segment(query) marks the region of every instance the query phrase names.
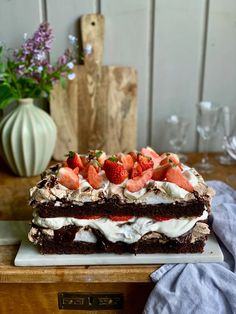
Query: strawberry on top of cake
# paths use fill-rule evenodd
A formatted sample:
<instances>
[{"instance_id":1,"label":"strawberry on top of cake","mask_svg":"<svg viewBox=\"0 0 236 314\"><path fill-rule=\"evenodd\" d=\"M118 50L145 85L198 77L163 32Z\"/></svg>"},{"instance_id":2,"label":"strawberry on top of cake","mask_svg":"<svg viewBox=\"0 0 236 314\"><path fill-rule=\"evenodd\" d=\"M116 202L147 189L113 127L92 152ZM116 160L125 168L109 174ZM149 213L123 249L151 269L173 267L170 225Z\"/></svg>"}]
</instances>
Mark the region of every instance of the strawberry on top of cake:
<instances>
[{"instance_id":1,"label":"strawberry on top of cake","mask_svg":"<svg viewBox=\"0 0 236 314\"><path fill-rule=\"evenodd\" d=\"M76 203L76 202L83 203L97 201L116 196L120 202L133 202L153 204L160 203L171 203L176 200L189 200L194 199L198 196L207 198L211 198L211 191L205 183L202 177L193 169L186 166L181 163L177 155L173 153L164 153L160 155L151 148L147 146L139 151L134 151L127 153L119 153L108 157L106 153L100 150L91 150L88 155L82 155L70 151L65 161L50 168L42 175L42 181L38 185L31 189L31 205L34 205L34 201L39 202L53 201L63 199Z\"/></svg>"},{"instance_id":2,"label":"strawberry on top of cake","mask_svg":"<svg viewBox=\"0 0 236 314\"><path fill-rule=\"evenodd\" d=\"M111 183L118 185L122 184L130 192L137 192L146 186L147 182L154 181L162 181L174 183L179 187L189 192L193 192L194 188L183 171L183 168L177 155L173 153L165 153L159 156L152 148L148 147L146 148L142 148L140 152L133 151L127 154L119 153L117 155L107 156L105 152L99 150L91 151L88 156L82 156L77 153L70 151L66 160L63 165L59 170L57 176L59 183L71 190L75 190L79 188L82 180L86 180L94 189L100 189L102 186L104 181L107 180Z\"/></svg>"}]
</instances>

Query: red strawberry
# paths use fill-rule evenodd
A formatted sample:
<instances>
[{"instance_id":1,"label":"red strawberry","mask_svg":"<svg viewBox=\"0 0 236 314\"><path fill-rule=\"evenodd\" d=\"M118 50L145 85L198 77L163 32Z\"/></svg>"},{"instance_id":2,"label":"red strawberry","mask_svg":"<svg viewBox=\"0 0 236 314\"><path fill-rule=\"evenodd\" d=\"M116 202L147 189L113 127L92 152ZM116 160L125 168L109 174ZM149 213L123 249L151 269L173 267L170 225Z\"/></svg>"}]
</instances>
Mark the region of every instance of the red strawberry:
<instances>
[{"instance_id":1,"label":"red strawberry","mask_svg":"<svg viewBox=\"0 0 236 314\"><path fill-rule=\"evenodd\" d=\"M145 186L146 182L150 180L152 176L153 169L151 168L148 169L142 173L142 175L133 179L128 180L127 185L126 184L127 189L131 192L136 192L143 188Z\"/></svg>"},{"instance_id":2,"label":"red strawberry","mask_svg":"<svg viewBox=\"0 0 236 314\"><path fill-rule=\"evenodd\" d=\"M91 164L96 170L98 174L101 170L101 164L95 159L93 159L89 161L90 166Z\"/></svg>"},{"instance_id":3,"label":"red strawberry","mask_svg":"<svg viewBox=\"0 0 236 314\"><path fill-rule=\"evenodd\" d=\"M132 151L128 153L132 158L134 162L137 161L137 152L136 151Z\"/></svg>"},{"instance_id":4,"label":"red strawberry","mask_svg":"<svg viewBox=\"0 0 236 314\"><path fill-rule=\"evenodd\" d=\"M99 189L102 185L102 181L103 181L101 176L99 176L94 166L93 165L89 165L88 170L88 175L87 179L90 185L95 189Z\"/></svg>"},{"instance_id":5,"label":"red strawberry","mask_svg":"<svg viewBox=\"0 0 236 314\"><path fill-rule=\"evenodd\" d=\"M83 155L81 156L80 157L84 168L88 163L89 163L89 161L87 157L88 156Z\"/></svg>"},{"instance_id":6,"label":"red strawberry","mask_svg":"<svg viewBox=\"0 0 236 314\"><path fill-rule=\"evenodd\" d=\"M151 157L145 156L140 153L139 152L138 157L137 159L143 171L144 171L150 168L153 168L154 163Z\"/></svg>"},{"instance_id":7,"label":"red strawberry","mask_svg":"<svg viewBox=\"0 0 236 314\"><path fill-rule=\"evenodd\" d=\"M79 179L78 177L71 168L67 167L64 167L60 168L57 177L58 175L58 180L60 184L61 184L69 189L74 190L78 189L80 184L79 183Z\"/></svg>"},{"instance_id":8,"label":"red strawberry","mask_svg":"<svg viewBox=\"0 0 236 314\"><path fill-rule=\"evenodd\" d=\"M133 167L131 171L131 179L133 179L133 178L141 176L143 171L142 170L142 169L139 163L137 162L135 162Z\"/></svg>"},{"instance_id":9,"label":"red strawberry","mask_svg":"<svg viewBox=\"0 0 236 314\"><path fill-rule=\"evenodd\" d=\"M154 220L159 221L164 221L172 219L173 218L159 216L156 216L152 217Z\"/></svg>"},{"instance_id":10,"label":"red strawberry","mask_svg":"<svg viewBox=\"0 0 236 314\"><path fill-rule=\"evenodd\" d=\"M132 168L134 164L134 162L132 156L128 154L126 155L122 153L121 152L118 156L118 158L121 162L126 170L129 172Z\"/></svg>"},{"instance_id":11,"label":"red strawberry","mask_svg":"<svg viewBox=\"0 0 236 314\"><path fill-rule=\"evenodd\" d=\"M109 159L106 159L104 163L103 168L109 181L115 184L119 184L123 182L128 176L128 173L124 166L116 162Z\"/></svg>"},{"instance_id":12,"label":"red strawberry","mask_svg":"<svg viewBox=\"0 0 236 314\"><path fill-rule=\"evenodd\" d=\"M73 169L73 171L78 177L79 173L79 167L77 167Z\"/></svg>"},{"instance_id":13,"label":"red strawberry","mask_svg":"<svg viewBox=\"0 0 236 314\"><path fill-rule=\"evenodd\" d=\"M172 167L168 169L166 173L166 177L167 181L177 184L180 187L190 192L192 192L194 191L193 187L189 181L183 175L179 167L177 166L172 166Z\"/></svg>"},{"instance_id":14,"label":"red strawberry","mask_svg":"<svg viewBox=\"0 0 236 314\"><path fill-rule=\"evenodd\" d=\"M182 171L182 166L180 161L177 155L173 153L165 153L160 156L162 159L160 163L160 165L170 164L173 165L173 164L179 166Z\"/></svg>"},{"instance_id":15,"label":"red strawberry","mask_svg":"<svg viewBox=\"0 0 236 314\"><path fill-rule=\"evenodd\" d=\"M103 216L97 215L84 215L77 218L80 219L85 219L90 220L91 219L92 220L101 218Z\"/></svg>"},{"instance_id":16,"label":"red strawberry","mask_svg":"<svg viewBox=\"0 0 236 314\"><path fill-rule=\"evenodd\" d=\"M113 221L127 221L132 218L134 217L132 216L115 216L112 215L108 217Z\"/></svg>"},{"instance_id":17,"label":"red strawberry","mask_svg":"<svg viewBox=\"0 0 236 314\"><path fill-rule=\"evenodd\" d=\"M151 147L145 147L147 148L142 148L141 150L141 154L145 155L143 156L147 156L151 158L152 158L154 164L154 168L155 168L160 164L161 158Z\"/></svg>"},{"instance_id":18,"label":"red strawberry","mask_svg":"<svg viewBox=\"0 0 236 314\"><path fill-rule=\"evenodd\" d=\"M167 164L160 166L156 167L153 171L152 179L157 181L161 181L165 179L166 173L170 166L169 164Z\"/></svg>"},{"instance_id":19,"label":"red strawberry","mask_svg":"<svg viewBox=\"0 0 236 314\"><path fill-rule=\"evenodd\" d=\"M84 167L80 157L79 154L76 153L72 151L68 151L70 152L65 156L68 156L67 161L66 159L68 166L69 167L73 169L77 167L80 167L78 168L83 169L83 167Z\"/></svg>"},{"instance_id":20,"label":"red strawberry","mask_svg":"<svg viewBox=\"0 0 236 314\"><path fill-rule=\"evenodd\" d=\"M83 177L83 178L87 179L88 175L88 169L90 165L88 162L84 167L80 172L80 173Z\"/></svg>"}]
</instances>

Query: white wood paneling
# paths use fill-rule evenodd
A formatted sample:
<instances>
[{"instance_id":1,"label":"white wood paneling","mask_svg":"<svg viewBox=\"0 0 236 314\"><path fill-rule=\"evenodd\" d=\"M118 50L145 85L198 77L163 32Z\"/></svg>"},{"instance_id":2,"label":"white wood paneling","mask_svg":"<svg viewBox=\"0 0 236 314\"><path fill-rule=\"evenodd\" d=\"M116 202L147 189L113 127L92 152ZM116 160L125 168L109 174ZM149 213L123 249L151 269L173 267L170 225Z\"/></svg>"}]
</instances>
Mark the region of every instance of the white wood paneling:
<instances>
[{"instance_id":1,"label":"white wood paneling","mask_svg":"<svg viewBox=\"0 0 236 314\"><path fill-rule=\"evenodd\" d=\"M188 134L186 146L184 150L196 150L195 105L198 101L201 72L202 56L205 21L205 12L206 4L204 0L156 0L155 17L154 44L153 76L152 141L152 146L161 151L171 150L167 140L166 132L165 119L171 114L181 115L190 120L191 126Z\"/></svg>"},{"instance_id":2,"label":"white wood paneling","mask_svg":"<svg viewBox=\"0 0 236 314\"><path fill-rule=\"evenodd\" d=\"M47 0L47 6L46 4L47 12L47 19L52 27L55 37L53 48L51 55L51 59L54 63L60 55L65 51L69 44L68 39L68 35L71 34L79 38L79 19L81 15L86 14L92 13L96 13L97 7L97 1L95 0L59 0Z\"/></svg>"},{"instance_id":3,"label":"white wood paneling","mask_svg":"<svg viewBox=\"0 0 236 314\"><path fill-rule=\"evenodd\" d=\"M223 106L229 106L232 112L236 113L236 0L214 0L210 1L209 10L208 27L206 51L205 70L203 90L203 99L207 100L211 100L216 102ZM219 133L212 143L210 150L221 150L222 138Z\"/></svg>"},{"instance_id":4,"label":"white wood paneling","mask_svg":"<svg viewBox=\"0 0 236 314\"><path fill-rule=\"evenodd\" d=\"M138 72L138 147L147 145L148 129L149 105L149 56L150 52L149 48L150 28L151 1L135 0L101 0L101 12L105 17L105 36L104 59L104 64L110 64L126 66L132 66L136 68Z\"/></svg>"},{"instance_id":5,"label":"white wood paneling","mask_svg":"<svg viewBox=\"0 0 236 314\"><path fill-rule=\"evenodd\" d=\"M110 64L128 66L134 66L138 71L138 148L150 144L160 151L169 150L166 133L165 119L168 115L173 114L183 115L191 121L191 128L188 135L188 142L184 150L197 150L196 131L196 102L200 99L211 100L230 107L236 114L236 0L106 0L0 0L0 40L6 42L7 46L14 48L19 46L23 40L23 34L28 33L30 37L41 21L47 19L52 26L55 37L51 58L54 63L68 46L68 34L78 35L79 18L82 14L95 13L102 13L106 20L105 33L104 64ZM221 148L221 137L217 136L211 143L210 150L217 150ZM205 32L207 36L204 42Z\"/></svg>"},{"instance_id":6,"label":"white wood paneling","mask_svg":"<svg viewBox=\"0 0 236 314\"><path fill-rule=\"evenodd\" d=\"M19 47L23 42L23 36L25 32L30 36L38 29L39 24L42 20L42 16L41 1L23 0L0 0L0 41L3 41L7 47L14 48Z\"/></svg>"}]
</instances>

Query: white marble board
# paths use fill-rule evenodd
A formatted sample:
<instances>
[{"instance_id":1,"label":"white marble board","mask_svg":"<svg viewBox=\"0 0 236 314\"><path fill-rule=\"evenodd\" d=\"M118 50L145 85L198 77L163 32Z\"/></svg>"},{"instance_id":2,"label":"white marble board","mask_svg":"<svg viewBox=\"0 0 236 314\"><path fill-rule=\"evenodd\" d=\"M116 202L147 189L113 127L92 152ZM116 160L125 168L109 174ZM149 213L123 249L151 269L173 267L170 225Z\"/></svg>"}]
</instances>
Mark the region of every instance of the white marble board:
<instances>
[{"instance_id":1,"label":"white marble board","mask_svg":"<svg viewBox=\"0 0 236 314\"><path fill-rule=\"evenodd\" d=\"M204 251L202 254L198 253L190 254L165 254L161 253L155 254L137 254L139 255L127 254L120 255L114 254L99 254L83 255L79 254L59 255L51 254L53 255L41 255L35 246L26 240L23 240L17 254L14 262L16 266L53 266L76 265L114 265L137 264L156 264L179 263L222 262L223 260L223 255L218 243L214 235L211 235L208 240Z\"/></svg>"}]
</instances>

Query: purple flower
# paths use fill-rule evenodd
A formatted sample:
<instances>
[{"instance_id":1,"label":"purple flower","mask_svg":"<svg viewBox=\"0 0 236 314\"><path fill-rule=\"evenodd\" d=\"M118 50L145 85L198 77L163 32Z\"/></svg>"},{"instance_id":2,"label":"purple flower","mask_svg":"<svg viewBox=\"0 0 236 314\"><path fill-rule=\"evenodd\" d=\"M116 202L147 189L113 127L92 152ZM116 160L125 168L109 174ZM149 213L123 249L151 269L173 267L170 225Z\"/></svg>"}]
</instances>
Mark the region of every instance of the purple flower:
<instances>
[{"instance_id":1,"label":"purple flower","mask_svg":"<svg viewBox=\"0 0 236 314\"><path fill-rule=\"evenodd\" d=\"M65 65L68 61L68 56L67 58L66 54L64 54L58 58L57 63L59 65Z\"/></svg>"},{"instance_id":2,"label":"purple flower","mask_svg":"<svg viewBox=\"0 0 236 314\"><path fill-rule=\"evenodd\" d=\"M8 63L11 68L10 73L12 85L11 88L13 92L18 98L27 97L39 97L49 93L52 88L54 83L60 80L61 77L73 79L75 75L72 71L74 65L71 51L67 49L64 54L60 57L55 65L50 65L48 56L51 49L53 38L52 30L48 23L42 23L31 38L27 38L27 34L24 34L24 40L25 40L20 48L10 52L8 50L8 56L5 60L10 62L5 64L7 69ZM0 80L8 80L9 76L3 74ZM17 84L14 83L18 80Z\"/></svg>"}]
</instances>

